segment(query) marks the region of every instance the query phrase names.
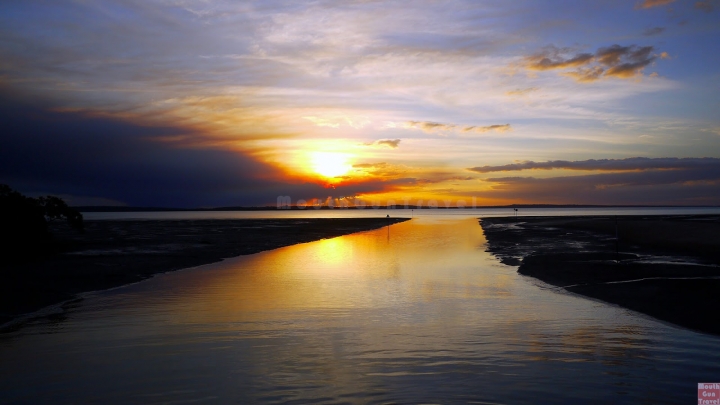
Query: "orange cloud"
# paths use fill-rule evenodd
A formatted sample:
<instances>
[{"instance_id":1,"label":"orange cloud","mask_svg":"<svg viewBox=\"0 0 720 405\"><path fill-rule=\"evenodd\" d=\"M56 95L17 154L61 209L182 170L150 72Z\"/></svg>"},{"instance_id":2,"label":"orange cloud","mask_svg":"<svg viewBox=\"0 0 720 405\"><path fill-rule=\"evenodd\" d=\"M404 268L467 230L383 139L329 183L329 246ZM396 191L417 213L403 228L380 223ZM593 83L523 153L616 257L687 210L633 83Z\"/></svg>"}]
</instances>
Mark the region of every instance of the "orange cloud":
<instances>
[{"instance_id":1,"label":"orange cloud","mask_svg":"<svg viewBox=\"0 0 720 405\"><path fill-rule=\"evenodd\" d=\"M580 54L566 60L560 59L552 59L551 57L541 54L532 56L527 58L528 64L528 68L535 70L543 70L558 69L582 66L591 62L594 55L585 53L586 54Z\"/></svg>"},{"instance_id":2,"label":"orange cloud","mask_svg":"<svg viewBox=\"0 0 720 405\"><path fill-rule=\"evenodd\" d=\"M648 63L626 63L611 68L604 72L604 76L612 76L620 78L631 78L639 75L642 70Z\"/></svg>"},{"instance_id":3,"label":"orange cloud","mask_svg":"<svg viewBox=\"0 0 720 405\"><path fill-rule=\"evenodd\" d=\"M509 131L512 129L510 124L495 124L497 125L481 126L467 126L462 129L463 132L471 132L484 133L489 131L504 132Z\"/></svg>"},{"instance_id":4,"label":"orange cloud","mask_svg":"<svg viewBox=\"0 0 720 405\"><path fill-rule=\"evenodd\" d=\"M573 55L570 49L551 46L545 48L537 54L525 57L525 67L530 70L547 70L575 68L575 70L563 72L562 74L573 78L579 82L592 82L604 77L629 78L641 76L643 69L659 58L651 52L655 49L651 46L639 46L635 45L623 46L615 44L611 46L599 48L595 53L581 53ZM662 60L669 57L667 53L663 52L659 56Z\"/></svg>"},{"instance_id":5,"label":"orange cloud","mask_svg":"<svg viewBox=\"0 0 720 405\"><path fill-rule=\"evenodd\" d=\"M637 8L646 9L661 6L672 3L676 0L644 0L635 7Z\"/></svg>"},{"instance_id":6,"label":"orange cloud","mask_svg":"<svg viewBox=\"0 0 720 405\"><path fill-rule=\"evenodd\" d=\"M462 126L454 124L449 124L427 121L409 121L402 124L401 127L420 129L426 132L445 131L460 131L466 133L472 132L479 133L485 133L491 131L500 132L504 132L512 130L511 124L498 124L483 126Z\"/></svg>"},{"instance_id":7,"label":"orange cloud","mask_svg":"<svg viewBox=\"0 0 720 405\"><path fill-rule=\"evenodd\" d=\"M408 128L415 128L420 129L427 132L431 132L436 130L445 131L454 130L457 126L453 124L446 124L428 121L407 121L404 126Z\"/></svg>"},{"instance_id":8,"label":"orange cloud","mask_svg":"<svg viewBox=\"0 0 720 405\"><path fill-rule=\"evenodd\" d=\"M597 67L587 68L581 68L574 71L566 72L562 74L572 78L579 82L592 82L598 80L606 71L602 68L598 66Z\"/></svg>"}]
</instances>

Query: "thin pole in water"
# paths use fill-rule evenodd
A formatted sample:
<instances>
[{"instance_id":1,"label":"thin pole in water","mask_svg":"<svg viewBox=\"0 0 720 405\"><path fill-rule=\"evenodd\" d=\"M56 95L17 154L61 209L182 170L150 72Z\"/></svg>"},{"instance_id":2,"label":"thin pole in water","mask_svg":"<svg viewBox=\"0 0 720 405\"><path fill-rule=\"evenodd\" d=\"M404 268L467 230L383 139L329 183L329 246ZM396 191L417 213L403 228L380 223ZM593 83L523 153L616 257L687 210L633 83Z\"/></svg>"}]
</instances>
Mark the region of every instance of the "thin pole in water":
<instances>
[{"instance_id":1,"label":"thin pole in water","mask_svg":"<svg viewBox=\"0 0 720 405\"><path fill-rule=\"evenodd\" d=\"M616 239L616 262L619 262L619 240L618 223L617 214L615 217L615 221Z\"/></svg>"}]
</instances>

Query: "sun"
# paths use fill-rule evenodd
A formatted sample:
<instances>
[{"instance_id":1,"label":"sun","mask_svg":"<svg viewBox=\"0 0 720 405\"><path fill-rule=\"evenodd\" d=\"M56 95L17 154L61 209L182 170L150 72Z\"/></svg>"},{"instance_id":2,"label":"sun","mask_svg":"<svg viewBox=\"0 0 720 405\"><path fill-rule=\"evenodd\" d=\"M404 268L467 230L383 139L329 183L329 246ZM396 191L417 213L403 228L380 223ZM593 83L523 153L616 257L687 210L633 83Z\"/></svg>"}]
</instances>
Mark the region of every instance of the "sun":
<instances>
[{"instance_id":1,"label":"sun","mask_svg":"<svg viewBox=\"0 0 720 405\"><path fill-rule=\"evenodd\" d=\"M319 175L329 178L341 176L349 172L352 168L348 161L348 157L346 154L334 152L313 152L310 157L312 170Z\"/></svg>"}]
</instances>

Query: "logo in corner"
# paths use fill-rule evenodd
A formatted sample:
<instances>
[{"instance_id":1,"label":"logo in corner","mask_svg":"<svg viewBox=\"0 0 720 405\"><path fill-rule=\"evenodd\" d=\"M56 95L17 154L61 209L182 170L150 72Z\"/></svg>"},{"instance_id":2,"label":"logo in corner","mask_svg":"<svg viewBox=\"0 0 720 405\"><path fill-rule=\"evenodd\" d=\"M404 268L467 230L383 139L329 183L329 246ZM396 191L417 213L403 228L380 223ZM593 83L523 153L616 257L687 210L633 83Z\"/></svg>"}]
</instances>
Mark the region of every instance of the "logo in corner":
<instances>
[{"instance_id":1,"label":"logo in corner","mask_svg":"<svg viewBox=\"0 0 720 405\"><path fill-rule=\"evenodd\" d=\"M698 383L698 404L720 405L720 383Z\"/></svg>"}]
</instances>

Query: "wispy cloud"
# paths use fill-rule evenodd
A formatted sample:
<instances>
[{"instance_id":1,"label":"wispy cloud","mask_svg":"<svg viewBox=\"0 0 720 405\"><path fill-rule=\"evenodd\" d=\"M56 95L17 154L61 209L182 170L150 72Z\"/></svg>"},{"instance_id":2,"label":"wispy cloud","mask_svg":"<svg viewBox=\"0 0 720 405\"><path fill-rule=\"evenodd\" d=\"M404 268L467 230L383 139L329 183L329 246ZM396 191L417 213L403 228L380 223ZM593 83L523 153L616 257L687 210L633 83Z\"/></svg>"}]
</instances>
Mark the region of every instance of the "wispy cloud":
<instances>
[{"instance_id":1,"label":"wispy cloud","mask_svg":"<svg viewBox=\"0 0 720 405\"><path fill-rule=\"evenodd\" d=\"M666 30L664 27L652 27L654 28L649 28L644 31L643 34L643 35L648 36L653 36L658 35L662 33Z\"/></svg>"},{"instance_id":2,"label":"wispy cloud","mask_svg":"<svg viewBox=\"0 0 720 405\"><path fill-rule=\"evenodd\" d=\"M592 82L604 77L629 78L642 76L642 70L656 60L658 56L652 53L654 49L652 46L639 46L635 45L623 46L615 44L611 46L599 48L595 53L577 53L569 48L558 48L554 46L548 46L538 53L525 58L525 67L530 70L540 71L551 70L562 70L572 68L577 70L565 71L562 74L573 78L580 82Z\"/></svg>"},{"instance_id":3,"label":"wispy cloud","mask_svg":"<svg viewBox=\"0 0 720 405\"><path fill-rule=\"evenodd\" d=\"M538 91L540 89L537 87L529 87L527 88L522 88L513 90L506 92L506 95L511 96L525 96L531 93Z\"/></svg>"},{"instance_id":4,"label":"wispy cloud","mask_svg":"<svg viewBox=\"0 0 720 405\"><path fill-rule=\"evenodd\" d=\"M406 128L411 128L420 129L427 132L440 131L449 131L453 130L457 128L457 126L452 124L447 124L429 121L408 121L400 125Z\"/></svg>"},{"instance_id":5,"label":"wispy cloud","mask_svg":"<svg viewBox=\"0 0 720 405\"><path fill-rule=\"evenodd\" d=\"M401 139L381 139L383 140L378 140L373 142L365 143L362 145L369 146L383 147L388 147L392 149L398 148L401 141Z\"/></svg>"},{"instance_id":6,"label":"wispy cloud","mask_svg":"<svg viewBox=\"0 0 720 405\"><path fill-rule=\"evenodd\" d=\"M623 159L593 159L581 161L569 161L559 160L543 162L529 161L498 166L481 166L467 169L479 173L531 170L543 170L560 169L584 171L634 171L668 169L686 169L709 168L720 169L720 159L716 158L656 158L635 157Z\"/></svg>"},{"instance_id":7,"label":"wispy cloud","mask_svg":"<svg viewBox=\"0 0 720 405\"><path fill-rule=\"evenodd\" d=\"M484 126L465 126L453 124L433 122L431 121L407 121L396 126L411 129L419 129L429 133L433 132L456 131L463 133L484 133L492 131L499 132L504 132L512 130L511 124L496 124Z\"/></svg>"},{"instance_id":8,"label":"wispy cloud","mask_svg":"<svg viewBox=\"0 0 720 405\"><path fill-rule=\"evenodd\" d=\"M356 168L366 169L369 168L376 168L383 167L387 166L387 163L383 162L379 163L363 163L355 164L351 167Z\"/></svg>"},{"instance_id":9,"label":"wispy cloud","mask_svg":"<svg viewBox=\"0 0 720 405\"><path fill-rule=\"evenodd\" d=\"M482 126L467 126L462 128L462 132L470 132L483 133L491 131L500 132L506 132L512 130L511 124L494 124L496 125Z\"/></svg>"},{"instance_id":10,"label":"wispy cloud","mask_svg":"<svg viewBox=\"0 0 720 405\"><path fill-rule=\"evenodd\" d=\"M323 118L312 116L305 116L307 117L302 117L305 119L320 127L325 127L338 128L340 125L340 123L330 120Z\"/></svg>"},{"instance_id":11,"label":"wispy cloud","mask_svg":"<svg viewBox=\"0 0 720 405\"><path fill-rule=\"evenodd\" d=\"M714 5L712 0L702 0L704 1L699 1L695 2L694 7L707 13L711 13L714 9Z\"/></svg>"},{"instance_id":12,"label":"wispy cloud","mask_svg":"<svg viewBox=\"0 0 720 405\"><path fill-rule=\"evenodd\" d=\"M712 128L704 128L699 131L703 132L707 132L712 133L718 135L720 135L720 126Z\"/></svg>"},{"instance_id":13,"label":"wispy cloud","mask_svg":"<svg viewBox=\"0 0 720 405\"><path fill-rule=\"evenodd\" d=\"M336 115L327 117L323 116L304 116L302 118L311 122L317 126L322 127L339 128L342 126L348 126L357 129L362 129L373 122L367 117L363 116Z\"/></svg>"}]
</instances>

